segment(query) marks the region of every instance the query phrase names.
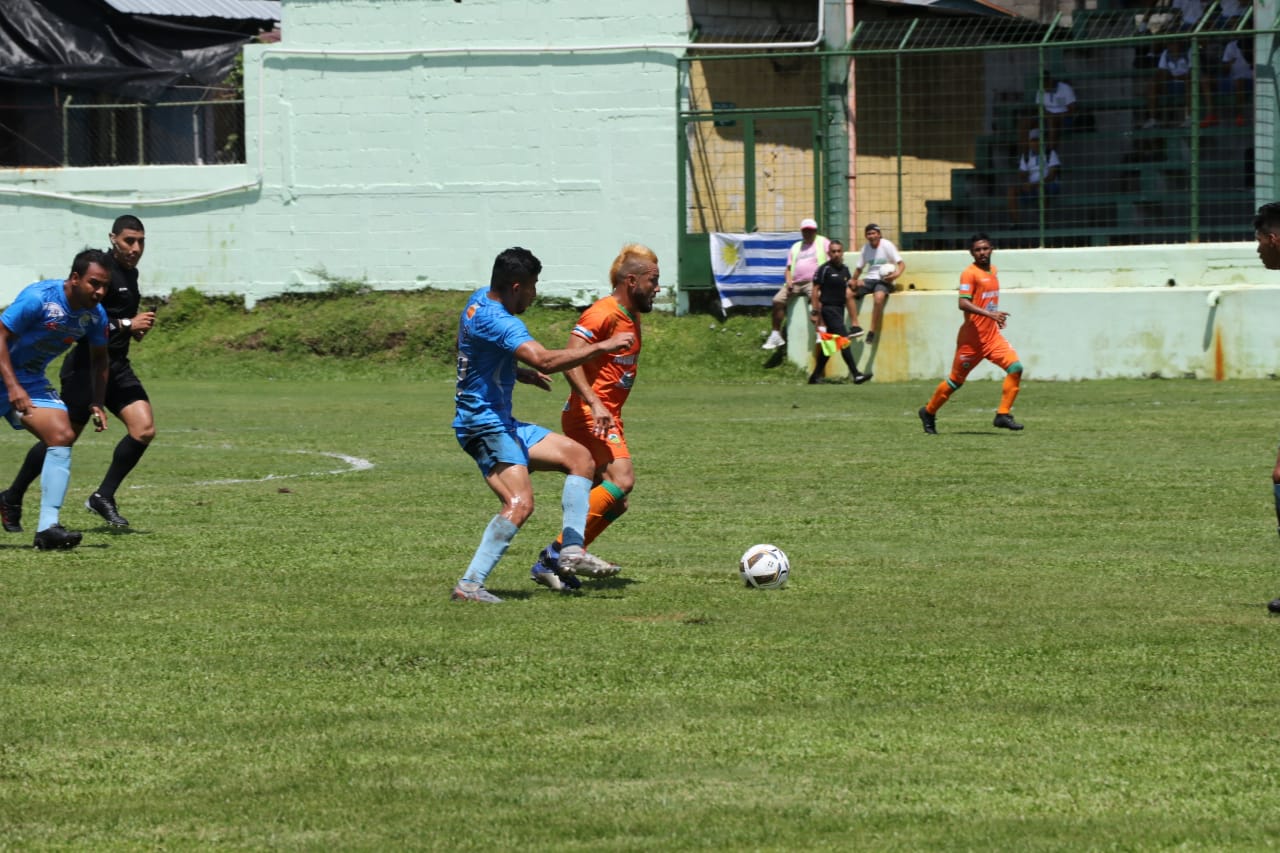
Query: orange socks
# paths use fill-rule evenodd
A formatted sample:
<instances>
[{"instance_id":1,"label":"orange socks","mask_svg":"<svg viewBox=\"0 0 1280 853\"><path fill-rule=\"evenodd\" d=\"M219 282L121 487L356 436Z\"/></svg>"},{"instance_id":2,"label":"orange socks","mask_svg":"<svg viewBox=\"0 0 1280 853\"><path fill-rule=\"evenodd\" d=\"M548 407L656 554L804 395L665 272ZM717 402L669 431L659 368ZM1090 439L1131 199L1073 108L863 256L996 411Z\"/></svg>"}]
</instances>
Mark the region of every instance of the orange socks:
<instances>
[{"instance_id":1,"label":"orange socks","mask_svg":"<svg viewBox=\"0 0 1280 853\"><path fill-rule=\"evenodd\" d=\"M628 507L625 493L612 482L604 481L599 485L595 486L589 494L589 505L586 525L584 532L584 547L591 544L610 524L626 512ZM562 547L562 537L556 537L556 548Z\"/></svg>"},{"instance_id":2,"label":"orange socks","mask_svg":"<svg viewBox=\"0 0 1280 853\"><path fill-rule=\"evenodd\" d=\"M958 386L953 386L949 380L943 380L937 387L925 407L926 411L931 414L935 414L947 401Z\"/></svg>"},{"instance_id":3,"label":"orange socks","mask_svg":"<svg viewBox=\"0 0 1280 853\"><path fill-rule=\"evenodd\" d=\"M1021 371L1016 372L1007 373L1003 381L1001 398L997 414L1006 414L1010 413L1014 402L1019 392L1020 387Z\"/></svg>"}]
</instances>

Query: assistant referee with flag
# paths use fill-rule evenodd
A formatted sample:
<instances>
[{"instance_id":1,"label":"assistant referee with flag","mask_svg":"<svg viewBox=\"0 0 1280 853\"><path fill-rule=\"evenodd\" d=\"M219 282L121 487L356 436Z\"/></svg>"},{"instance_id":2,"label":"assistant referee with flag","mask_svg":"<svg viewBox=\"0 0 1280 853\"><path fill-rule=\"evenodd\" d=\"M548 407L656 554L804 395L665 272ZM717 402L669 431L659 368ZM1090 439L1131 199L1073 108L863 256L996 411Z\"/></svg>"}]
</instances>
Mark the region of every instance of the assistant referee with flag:
<instances>
[{"instance_id":1,"label":"assistant referee with flag","mask_svg":"<svg viewBox=\"0 0 1280 853\"><path fill-rule=\"evenodd\" d=\"M842 241L832 239L827 248L828 261L816 269L811 296L811 316L817 328L820 339L826 334L827 340L834 340L855 384L861 384L872 379L872 373L860 373L850 350L839 343L839 338L857 339L865 333L858 325L850 331L846 330L844 319L848 286L852 276L851 272L843 262L844 248ZM818 384L822 377L830 354L828 346L820 346L816 354L815 367L808 380L809 384Z\"/></svg>"}]
</instances>

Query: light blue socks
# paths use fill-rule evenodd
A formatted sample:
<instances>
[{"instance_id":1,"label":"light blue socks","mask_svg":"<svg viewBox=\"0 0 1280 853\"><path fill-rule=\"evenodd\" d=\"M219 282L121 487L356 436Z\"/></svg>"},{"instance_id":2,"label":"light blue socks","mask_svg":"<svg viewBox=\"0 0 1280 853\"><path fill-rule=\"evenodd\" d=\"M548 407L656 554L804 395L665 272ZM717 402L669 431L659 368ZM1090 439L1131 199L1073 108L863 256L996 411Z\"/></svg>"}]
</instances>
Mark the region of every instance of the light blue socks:
<instances>
[{"instance_id":1,"label":"light blue socks","mask_svg":"<svg viewBox=\"0 0 1280 853\"><path fill-rule=\"evenodd\" d=\"M482 539L461 581L482 585L486 579L505 553L519 529L514 523L496 514L487 526Z\"/></svg>"},{"instance_id":2,"label":"light blue socks","mask_svg":"<svg viewBox=\"0 0 1280 853\"><path fill-rule=\"evenodd\" d=\"M41 475L41 503L37 531L45 530L59 522L59 514L69 485L71 466L71 447L49 447L46 453Z\"/></svg>"},{"instance_id":3,"label":"light blue socks","mask_svg":"<svg viewBox=\"0 0 1280 853\"><path fill-rule=\"evenodd\" d=\"M562 492L563 525L562 534L562 547L577 546L584 546L584 534L588 514L592 481L584 477L573 475L567 475Z\"/></svg>"}]
</instances>

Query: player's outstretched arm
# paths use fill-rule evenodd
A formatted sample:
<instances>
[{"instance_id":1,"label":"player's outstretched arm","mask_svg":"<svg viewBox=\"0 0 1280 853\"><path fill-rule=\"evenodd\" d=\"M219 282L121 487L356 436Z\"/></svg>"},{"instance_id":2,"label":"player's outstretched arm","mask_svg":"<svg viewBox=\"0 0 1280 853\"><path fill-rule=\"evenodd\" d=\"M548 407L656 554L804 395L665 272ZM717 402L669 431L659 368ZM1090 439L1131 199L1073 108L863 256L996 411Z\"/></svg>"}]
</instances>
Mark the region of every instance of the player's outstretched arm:
<instances>
[{"instance_id":1,"label":"player's outstretched arm","mask_svg":"<svg viewBox=\"0 0 1280 853\"><path fill-rule=\"evenodd\" d=\"M562 372L585 363L601 355L628 349L634 345L635 339L634 333L625 332L596 343L588 344L584 346L555 350L548 350L536 341L528 341L516 349L515 356L519 361L545 373L553 373Z\"/></svg>"}]
</instances>

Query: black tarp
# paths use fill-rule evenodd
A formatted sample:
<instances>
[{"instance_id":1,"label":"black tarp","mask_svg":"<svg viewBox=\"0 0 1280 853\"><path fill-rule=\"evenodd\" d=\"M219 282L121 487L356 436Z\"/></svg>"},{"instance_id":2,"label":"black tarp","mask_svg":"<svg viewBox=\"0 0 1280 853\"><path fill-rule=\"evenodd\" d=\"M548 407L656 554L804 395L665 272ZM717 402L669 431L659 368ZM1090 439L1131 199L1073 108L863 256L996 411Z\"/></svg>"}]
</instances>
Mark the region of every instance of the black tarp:
<instances>
[{"instance_id":1,"label":"black tarp","mask_svg":"<svg viewBox=\"0 0 1280 853\"><path fill-rule=\"evenodd\" d=\"M177 83L188 82L214 86L229 75L242 46L272 22L217 20L193 25L150 16L128 15L116 11L99 0L4 0L0 5L0 78L104 92L123 97L152 102Z\"/></svg>"}]
</instances>

